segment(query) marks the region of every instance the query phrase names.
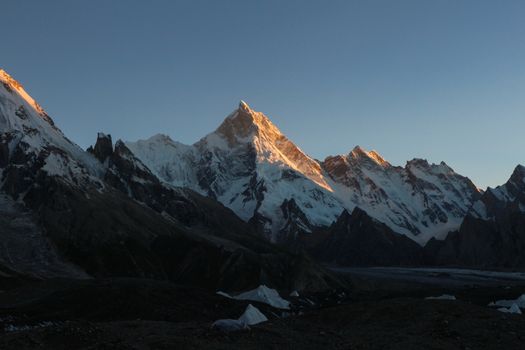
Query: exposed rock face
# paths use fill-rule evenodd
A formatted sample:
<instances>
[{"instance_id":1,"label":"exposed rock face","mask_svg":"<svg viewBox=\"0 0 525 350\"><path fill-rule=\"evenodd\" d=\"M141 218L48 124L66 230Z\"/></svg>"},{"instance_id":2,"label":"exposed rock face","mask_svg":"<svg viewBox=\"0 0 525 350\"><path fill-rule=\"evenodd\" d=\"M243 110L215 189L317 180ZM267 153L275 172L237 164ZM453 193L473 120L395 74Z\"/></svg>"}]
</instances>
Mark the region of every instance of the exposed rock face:
<instances>
[{"instance_id":1,"label":"exposed rock face","mask_svg":"<svg viewBox=\"0 0 525 350\"><path fill-rule=\"evenodd\" d=\"M293 241L300 234L306 232L311 232L316 228L308 220L308 219L296 203L294 199L286 200L282 203L281 207L282 215L285 220L285 224L281 230L281 234L283 237Z\"/></svg>"},{"instance_id":2,"label":"exposed rock face","mask_svg":"<svg viewBox=\"0 0 525 350\"><path fill-rule=\"evenodd\" d=\"M432 240L426 248L435 259L434 263L480 267L501 267L508 268L525 267L525 167L519 165L515 169L511 177L507 183L494 189L488 189L479 200L475 202L458 231L450 234L444 242Z\"/></svg>"},{"instance_id":3,"label":"exposed rock face","mask_svg":"<svg viewBox=\"0 0 525 350\"><path fill-rule=\"evenodd\" d=\"M323 233L325 237L320 243L312 249L315 255L321 260L343 266L380 266L419 265L423 264L423 249L416 243L404 235L396 234L387 226L373 219L365 212L356 207L351 214L344 210L338 220Z\"/></svg>"},{"instance_id":4,"label":"exposed rock face","mask_svg":"<svg viewBox=\"0 0 525 350\"><path fill-rule=\"evenodd\" d=\"M338 283L314 264L304 258L278 251L268 243L243 235L245 242L232 240L233 234L225 234L228 238L217 237L210 231L203 229L190 229L130 199L124 194L114 190L102 193L97 191L81 192L55 178L47 178L43 185L29 192L27 196L28 205L36 211L51 240L65 259L84 269L89 275L94 277L117 276L140 277L171 280L183 284L189 284L211 289L244 290L265 283L280 288L301 288L322 289Z\"/></svg>"},{"instance_id":5,"label":"exposed rock face","mask_svg":"<svg viewBox=\"0 0 525 350\"><path fill-rule=\"evenodd\" d=\"M103 133L98 133L96 143L94 147L90 147L87 151L91 153L100 161L104 163L107 158L110 157L113 152L113 147L111 135L107 135Z\"/></svg>"}]
</instances>

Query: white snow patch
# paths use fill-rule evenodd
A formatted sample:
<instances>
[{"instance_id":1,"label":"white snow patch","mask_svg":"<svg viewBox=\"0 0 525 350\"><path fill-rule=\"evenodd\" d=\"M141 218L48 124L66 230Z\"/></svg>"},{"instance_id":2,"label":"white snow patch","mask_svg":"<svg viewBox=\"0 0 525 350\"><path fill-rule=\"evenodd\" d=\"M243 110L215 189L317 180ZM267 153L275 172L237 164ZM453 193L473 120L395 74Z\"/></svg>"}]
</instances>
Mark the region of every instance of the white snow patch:
<instances>
[{"instance_id":1,"label":"white snow patch","mask_svg":"<svg viewBox=\"0 0 525 350\"><path fill-rule=\"evenodd\" d=\"M485 205L481 200L477 200L472 206L470 213L475 217L482 219L488 219L487 211Z\"/></svg>"},{"instance_id":2,"label":"white snow patch","mask_svg":"<svg viewBox=\"0 0 525 350\"><path fill-rule=\"evenodd\" d=\"M220 291L216 292L217 295L220 295L227 298L233 299L234 298L227 293Z\"/></svg>"},{"instance_id":3,"label":"white snow patch","mask_svg":"<svg viewBox=\"0 0 525 350\"><path fill-rule=\"evenodd\" d=\"M488 305L491 306L510 307L513 305L516 305L520 308L525 308L525 294L522 295L516 299L512 300L499 300L495 302L492 302Z\"/></svg>"},{"instance_id":4,"label":"white snow patch","mask_svg":"<svg viewBox=\"0 0 525 350\"><path fill-rule=\"evenodd\" d=\"M229 298L239 300L246 300L255 301L267 304L276 308L285 309L289 309L291 303L280 297L279 293L274 289L269 288L264 285L262 285L257 288L240 294L236 296L233 296L225 292L219 291L216 294Z\"/></svg>"},{"instance_id":5,"label":"white snow patch","mask_svg":"<svg viewBox=\"0 0 525 350\"><path fill-rule=\"evenodd\" d=\"M250 304L249 304L246 309L244 313L238 320L248 325L255 325L264 322L268 321L267 317L258 309L252 305Z\"/></svg>"},{"instance_id":6,"label":"white snow patch","mask_svg":"<svg viewBox=\"0 0 525 350\"><path fill-rule=\"evenodd\" d=\"M248 326L259 324L268 321L267 317L258 309L249 303L244 313L237 319L223 319L215 321L212 325L212 328L225 332L232 332L236 331L247 330L251 328ZM227 294L224 293L220 295Z\"/></svg>"},{"instance_id":7,"label":"white snow patch","mask_svg":"<svg viewBox=\"0 0 525 350\"><path fill-rule=\"evenodd\" d=\"M514 303L509 307L502 307L497 309L498 311L506 313L518 314L522 314L522 313L519 306L518 305Z\"/></svg>"},{"instance_id":8,"label":"white snow patch","mask_svg":"<svg viewBox=\"0 0 525 350\"><path fill-rule=\"evenodd\" d=\"M241 300L247 300L261 302L267 304L276 308L285 309L290 309L290 302L280 297L279 293L274 289L269 288L264 285L262 285L257 288L253 290L245 292L233 297L234 299Z\"/></svg>"}]
</instances>

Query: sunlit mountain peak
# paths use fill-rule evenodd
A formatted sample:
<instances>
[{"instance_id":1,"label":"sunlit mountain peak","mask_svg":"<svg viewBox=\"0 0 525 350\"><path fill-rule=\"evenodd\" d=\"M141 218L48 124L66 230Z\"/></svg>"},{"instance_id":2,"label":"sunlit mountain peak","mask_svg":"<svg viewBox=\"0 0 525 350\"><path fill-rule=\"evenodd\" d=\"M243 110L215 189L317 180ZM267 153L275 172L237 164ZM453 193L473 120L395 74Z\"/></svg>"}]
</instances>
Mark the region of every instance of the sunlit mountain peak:
<instances>
[{"instance_id":1,"label":"sunlit mountain peak","mask_svg":"<svg viewBox=\"0 0 525 350\"><path fill-rule=\"evenodd\" d=\"M390 163L383 158L378 152L374 150L370 151L367 151L358 145L358 146L353 147L355 148L350 152L349 156L352 158L357 159L367 159L371 160L375 163L383 167L390 166Z\"/></svg>"}]
</instances>

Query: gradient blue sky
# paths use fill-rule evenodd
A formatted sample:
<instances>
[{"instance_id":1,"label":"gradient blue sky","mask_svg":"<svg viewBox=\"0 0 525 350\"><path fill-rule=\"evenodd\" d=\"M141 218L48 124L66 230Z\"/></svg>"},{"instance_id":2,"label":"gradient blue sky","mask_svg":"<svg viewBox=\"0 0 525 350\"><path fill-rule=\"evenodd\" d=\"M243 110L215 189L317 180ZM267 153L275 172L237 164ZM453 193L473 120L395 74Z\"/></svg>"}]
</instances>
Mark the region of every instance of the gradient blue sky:
<instances>
[{"instance_id":1,"label":"gradient blue sky","mask_svg":"<svg viewBox=\"0 0 525 350\"><path fill-rule=\"evenodd\" d=\"M268 115L280 129L310 155L320 159L332 154L345 153L358 144L367 149L375 149L393 164L402 165L409 159L419 156L435 163L443 160L481 187L498 185L506 181L516 164L525 162L525 0L463 0L261 1L245 0L131 1L23 0L2 2L2 35L0 66L20 81L43 106L67 135L84 148L94 142L97 130L111 133L115 139L133 140L164 132L180 142L192 143L216 128L241 99Z\"/></svg>"}]
</instances>

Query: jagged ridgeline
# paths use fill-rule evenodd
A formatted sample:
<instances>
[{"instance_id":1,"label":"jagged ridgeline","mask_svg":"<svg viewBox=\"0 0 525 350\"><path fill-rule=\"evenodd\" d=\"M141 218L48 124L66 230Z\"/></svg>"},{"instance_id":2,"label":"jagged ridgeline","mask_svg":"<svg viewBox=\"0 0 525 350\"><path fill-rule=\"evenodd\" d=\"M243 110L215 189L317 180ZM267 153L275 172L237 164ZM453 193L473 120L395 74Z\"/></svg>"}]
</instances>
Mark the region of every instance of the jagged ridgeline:
<instances>
[{"instance_id":1,"label":"jagged ridgeline","mask_svg":"<svg viewBox=\"0 0 525 350\"><path fill-rule=\"evenodd\" d=\"M0 165L1 174L0 205L1 234L4 244L0 254L0 267L11 275L90 277L95 276L136 276L165 279L213 288L246 289L263 283L282 289L319 289L340 286L339 282L304 254L305 249L322 261L344 265L416 265L429 264L495 267L525 266L523 229L525 185L523 168L519 166L507 184L484 192L444 163L430 164L421 158L408 161L404 167L392 165L375 151L367 151L357 146L347 154L327 157L323 162L310 157L285 136L264 114L254 111L243 101L214 131L192 145L180 144L164 134L135 142L113 141L110 135L99 133L96 143L86 151L67 139L41 107L5 71L0 71Z\"/></svg>"}]
</instances>

